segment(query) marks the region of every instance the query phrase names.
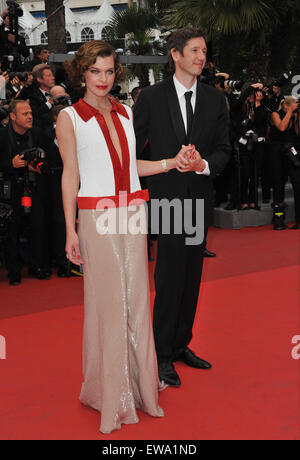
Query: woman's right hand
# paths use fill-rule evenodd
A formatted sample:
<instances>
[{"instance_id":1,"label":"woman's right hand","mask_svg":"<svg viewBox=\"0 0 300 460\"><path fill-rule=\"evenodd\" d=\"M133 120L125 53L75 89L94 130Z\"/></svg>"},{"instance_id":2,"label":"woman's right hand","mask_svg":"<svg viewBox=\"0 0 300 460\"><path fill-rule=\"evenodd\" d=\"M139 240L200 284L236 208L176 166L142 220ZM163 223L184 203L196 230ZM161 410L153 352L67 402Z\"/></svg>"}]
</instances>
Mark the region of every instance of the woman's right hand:
<instances>
[{"instance_id":1,"label":"woman's right hand","mask_svg":"<svg viewBox=\"0 0 300 460\"><path fill-rule=\"evenodd\" d=\"M69 261L76 265L81 265L85 264L81 256L78 236L75 232L70 235L67 235L65 251L66 251L67 257Z\"/></svg>"}]
</instances>

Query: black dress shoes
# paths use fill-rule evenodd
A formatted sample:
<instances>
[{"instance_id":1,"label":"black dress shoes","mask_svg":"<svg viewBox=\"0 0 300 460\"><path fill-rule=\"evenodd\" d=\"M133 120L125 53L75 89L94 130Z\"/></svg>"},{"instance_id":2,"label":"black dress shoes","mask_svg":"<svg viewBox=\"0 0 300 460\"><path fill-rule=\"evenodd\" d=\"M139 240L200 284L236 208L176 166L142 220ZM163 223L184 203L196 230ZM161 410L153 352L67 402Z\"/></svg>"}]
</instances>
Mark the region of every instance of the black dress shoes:
<instances>
[{"instance_id":1,"label":"black dress shoes","mask_svg":"<svg viewBox=\"0 0 300 460\"><path fill-rule=\"evenodd\" d=\"M51 276L51 273L48 271L42 268L38 267L39 268L34 268L30 267L28 270L29 275L31 275L40 280L49 280Z\"/></svg>"},{"instance_id":2,"label":"black dress shoes","mask_svg":"<svg viewBox=\"0 0 300 460\"><path fill-rule=\"evenodd\" d=\"M208 250L207 249L206 247L204 250L203 256L209 258L215 258L216 256L216 254L215 253Z\"/></svg>"},{"instance_id":3,"label":"black dress shoes","mask_svg":"<svg viewBox=\"0 0 300 460\"><path fill-rule=\"evenodd\" d=\"M300 229L300 224L297 223L292 226L288 228L290 229L295 230L296 230Z\"/></svg>"},{"instance_id":4,"label":"black dress shoes","mask_svg":"<svg viewBox=\"0 0 300 460\"><path fill-rule=\"evenodd\" d=\"M21 284L21 274L19 273L11 273L13 274L9 274L9 284L13 286L16 286Z\"/></svg>"},{"instance_id":5,"label":"black dress shoes","mask_svg":"<svg viewBox=\"0 0 300 460\"><path fill-rule=\"evenodd\" d=\"M187 348L179 355L180 356L176 359L183 362L189 366L194 368L203 369L207 370L212 368L212 365L206 361L198 357L188 348Z\"/></svg>"},{"instance_id":6,"label":"black dress shoes","mask_svg":"<svg viewBox=\"0 0 300 460\"><path fill-rule=\"evenodd\" d=\"M70 270L68 266L66 265L62 265L58 267L57 274L58 277L62 278L66 277L70 277Z\"/></svg>"},{"instance_id":7,"label":"black dress shoes","mask_svg":"<svg viewBox=\"0 0 300 460\"><path fill-rule=\"evenodd\" d=\"M158 364L158 369L159 377L160 381L164 381L164 383L169 385L172 386L176 386L176 387L181 385L181 382L179 377L173 366L172 362L168 361L163 361Z\"/></svg>"}]
</instances>

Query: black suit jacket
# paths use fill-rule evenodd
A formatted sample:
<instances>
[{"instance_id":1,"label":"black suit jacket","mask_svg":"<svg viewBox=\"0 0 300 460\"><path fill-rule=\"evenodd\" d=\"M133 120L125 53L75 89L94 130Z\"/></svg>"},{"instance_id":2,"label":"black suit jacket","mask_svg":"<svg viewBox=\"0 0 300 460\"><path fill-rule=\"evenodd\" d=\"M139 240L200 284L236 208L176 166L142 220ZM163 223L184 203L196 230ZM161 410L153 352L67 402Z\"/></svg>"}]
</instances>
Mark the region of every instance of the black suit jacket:
<instances>
[{"instance_id":1,"label":"black suit jacket","mask_svg":"<svg viewBox=\"0 0 300 460\"><path fill-rule=\"evenodd\" d=\"M4 172L8 176L12 177L22 175L22 172L24 172L24 168L14 168L12 162L14 156L21 153L20 151L14 151L11 145L9 134L9 130L8 126L0 129L0 143L1 147L0 154L0 172ZM32 132L33 147L40 147L44 149L46 145L44 141L43 135L42 131L37 128L32 128L31 132Z\"/></svg>"},{"instance_id":2,"label":"black suit jacket","mask_svg":"<svg viewBox=\"0 0 300 460\"><path fill-rule=\"evenodd\" d=\"M9 46L13 46L13 44L8 40L8 36L9 32L5 30L5 26L2 24L0 27L0 55L7 54L8 49L6 48ZM18 43L17 49L19 54L20 54L25 58L29 56L29 50L27 46L26 47L25 39L19 35L18 39L19 45ZM2 66L2 70L4 69Z\"/></svg>"},{"instance_id":3,"label":"black suit jacket","mask_svg":"<svg viewBox=\"0 0 300 460\"><path fill-rule=\"evenodd\" d=\"M159 199L166 198L170 200L177 198L183 199L188 198L203 198L205 202L205 218L207 226L212 222L213 199L213 188L212 179L222 171L229 160L230 154L230 149L228 131L228 112L224 95L215 89L198 81L196 101L190 144L194 144L204 159L208 161L211 176L199 175L194 172L181 173L175 169L168 172L148 177L146 182L150 192L150 197ZM147 158L153 161L176 156L183 144L187 144L184 124L174 83L172 77L154 86L144 88L140 94L134 109L134 123L137 145L137 158L143 158L144 147L147 139L149 143Z\"/></svg>"},{"instance_id":4,"label":"black suit jacket","mask_svg":"<svg viewBox=\"0 0 300 460\"><path fill-rule=\"evenodd\" d=\"M53 121L52 108L51 109L46 105L47 99L37 86L30 92L29 96L30 104L32 109L33 115L33 121L34 125L42 129L45 129L53 125Z\"/></svg>"}]
</instances>

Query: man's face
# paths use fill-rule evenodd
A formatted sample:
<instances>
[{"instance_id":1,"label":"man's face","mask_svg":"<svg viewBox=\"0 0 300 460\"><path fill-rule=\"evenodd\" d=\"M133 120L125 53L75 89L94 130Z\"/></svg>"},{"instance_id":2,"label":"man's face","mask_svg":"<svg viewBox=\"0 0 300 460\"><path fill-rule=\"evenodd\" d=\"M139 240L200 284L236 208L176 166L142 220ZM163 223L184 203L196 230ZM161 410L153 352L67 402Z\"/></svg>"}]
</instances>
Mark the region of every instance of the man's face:
<instances>
[{"instance_id":1,"label":"man's face","mask_svg":"<svg viewBox=\"0 0 300 460\"><path fill-rule=\"evenodd\" d=\"M38 58L44 63L47 63L49 59L50 53L48 49L42 49L39 55L38 54Z\"/></svg>"},{"instance_id":2,"label":"man's face","mask_svg":"<svg viewBox=\"0 0 300 460\"><path fill-rule=\"evenodd\" d=\"M174 62L176 71L187 76L197 77L201 74L206 62L207 48L206 43L203 37L197 37L189 40L183 50L183 55L181 55L180 51L171 50L172 55Z\"/></svg>"},{"instance_id":3,"label":"man's face","mask_svg":"<svg viewBox=\"0 0 300 460\"><path fill-rule=\"evenodd\" d=\"M19 103L16 107L16 114L12 113L10 115L13 125L19 129L27 131L27 130L32 128L33 119L32 112L30 105L27 103Z\"/></svg>"},{"instance_id":4,"label":"man's face","mask_svg":"<svg viewBox=\"0 0 300 460\"><path fill-rule=\"evenodd\" d=\"M273 89L273 93L277 96L281 95L280 94L280 87L278 86L273 86L272 91Z\"/></svg>"},{"instance_id":5,"label":"man's face","mask_svg":"<svg viewBox=\"0 0 300 460\"><path fill-rule=\"evenodd\" d=\"M48 89L49 91L55 84L55 78L53 75L52 71L49 69L45 69L43 72L43 78L37 78L38 83L44 88Z\"/></svg>"}]
</instances>

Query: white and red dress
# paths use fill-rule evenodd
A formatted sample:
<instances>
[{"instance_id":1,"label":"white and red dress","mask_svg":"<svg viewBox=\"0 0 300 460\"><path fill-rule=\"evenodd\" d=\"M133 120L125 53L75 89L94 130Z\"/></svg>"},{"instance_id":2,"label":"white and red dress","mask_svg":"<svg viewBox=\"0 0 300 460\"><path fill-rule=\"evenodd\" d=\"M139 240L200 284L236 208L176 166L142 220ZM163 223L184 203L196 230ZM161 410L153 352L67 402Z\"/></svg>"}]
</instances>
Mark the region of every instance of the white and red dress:
<instances>
[{"instance_id":1,"label":"white and red dress","mask_svg":"<svg viewBox=\"0 0 300 460\"><path fill-rule=\"evenodd\" d=\"M141 189L136 166L135 145L135 137L132 122L132 113L130 108L112 101L111 115L118 135L122 151L122 164L113 145L104 117L94 108L81 99L73 106L65 109L73 123L77 146L78 163L80 176L80 189L78 193L79 223L78 231L82 256L84 260L84 294L85 312L83 342L83 382L80 397L81 402L101 412L100 432L108 433L121 427L121 423L130 424L138 422L137 409L141 409L153 416L162 416L163 412L158 403L158 394L159 384L150 310L146 234L140 233L124 232L124 223L127 224L134 212L144 210L144 201L148 199L148 192ZM107 218L113 217L117 232L103 232L104 212ZM127 212L118 213L119 205ZM135 211L127 204L137 204Z\"/></svg>"}]
</instances>

